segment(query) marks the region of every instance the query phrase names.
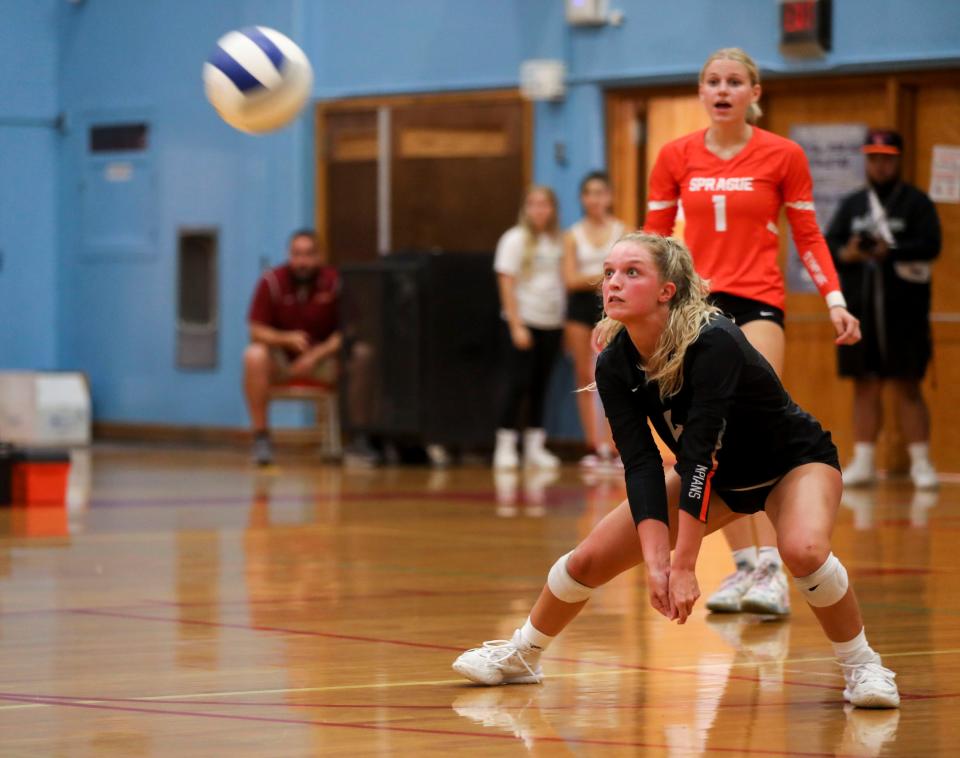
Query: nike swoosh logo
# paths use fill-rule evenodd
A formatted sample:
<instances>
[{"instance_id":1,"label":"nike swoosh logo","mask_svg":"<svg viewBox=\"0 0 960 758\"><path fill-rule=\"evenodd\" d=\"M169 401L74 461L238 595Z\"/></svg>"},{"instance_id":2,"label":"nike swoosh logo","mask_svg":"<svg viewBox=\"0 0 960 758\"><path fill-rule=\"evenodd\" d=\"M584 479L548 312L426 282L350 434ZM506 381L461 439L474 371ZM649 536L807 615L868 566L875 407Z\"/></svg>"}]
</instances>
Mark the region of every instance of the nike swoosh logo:
<instances>
[{"instance_id":1,"label":"nike swoosh logo","mask_svg":"<svg viewBox=\"0 0 960 758\"><path fill-rule=\"evenodd\" d=\"M775 315L775 313L771 311L764 311L762 310L758 312L761 317L770 317Z\"/></svg>"},{"instance_id":2,"label":"nike swoosh logo","mask_svg":"<svg viewBox=\"0 0 960 758\"><path fill-rule=\"evenodd\" d=\"M812 592L816 590L820 585L819 584L808 588L808 591Z\"/></svg>"},{"instance_id":3,"label":"nike swoosh logo","mask_svg":"<svg viewBox=\"0 0 960 758\"><path fill-rule=\"evenodd\" d=\"M637 386L631 389L631 392L637 392L640 388L641 385L637 385Z\"/></svg>"}]
</instances>

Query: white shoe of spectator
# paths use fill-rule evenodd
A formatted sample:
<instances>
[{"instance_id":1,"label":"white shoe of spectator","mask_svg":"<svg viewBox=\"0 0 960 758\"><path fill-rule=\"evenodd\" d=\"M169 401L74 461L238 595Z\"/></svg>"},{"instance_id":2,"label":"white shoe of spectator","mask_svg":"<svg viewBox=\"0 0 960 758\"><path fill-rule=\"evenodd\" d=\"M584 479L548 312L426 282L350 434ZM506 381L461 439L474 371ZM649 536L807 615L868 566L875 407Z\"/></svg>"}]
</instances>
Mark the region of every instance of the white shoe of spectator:
<instances>
[{"instance_id":1,"label":"white shoe of spectator","mask_svg":"<svg viewBox=\"0 0 960 758\"><path fill-rule=\"evenodd\" d=\"M545 448L546 432L541 428L526 429L524 433L524 465L528 467L537 468L554 469L560 467L560 460Z\"/></svg>"},{"instance_id":2,"label":"white shoe of spectator","mask_svg":"<svg viewBox=\"0 0 960 758\"><path fill-rule=\"evenodd\" d=\"M910 469L911 480L916 488L922 490L933 490L938 488L939 484L939 479L933 466L929 460L919 460L912 463Z\"/></svg>"},{"instance_id":3,"label":"white shoe of spectator","mask_svg":"<svg viewBox=\"0 0 960 758\"><path fill-rule=\"evenodd\" d=\"M429 462L434 468L442 468L451 465L451 455L445 446L434 443L426 445L425 451Z\"/></svg>"},{"instance_id":4,"label":"white shoe of spectator","mask_svg":"<svg viewBox=\"0 0 960 758\"><path fill-rule=\"evenodd\" d=\"M842 470L842 480L845 487L860 487L870 485L876 483L876 470L872 461L861 457L856 457Z\"/></svg>"},{"instance_id":5,"label":"white shoe of spectator","mask_svg":"<svg viewBox=\"0 0 960 758\"><path fill-rule=\"evenodd\" d=\"M510 429L498 429L496 435L496 446L493 458L493 468L500 470L518 469L519 463L519 457L517 448L518 434L516 430Z\"/></svg>"}]
</instances>

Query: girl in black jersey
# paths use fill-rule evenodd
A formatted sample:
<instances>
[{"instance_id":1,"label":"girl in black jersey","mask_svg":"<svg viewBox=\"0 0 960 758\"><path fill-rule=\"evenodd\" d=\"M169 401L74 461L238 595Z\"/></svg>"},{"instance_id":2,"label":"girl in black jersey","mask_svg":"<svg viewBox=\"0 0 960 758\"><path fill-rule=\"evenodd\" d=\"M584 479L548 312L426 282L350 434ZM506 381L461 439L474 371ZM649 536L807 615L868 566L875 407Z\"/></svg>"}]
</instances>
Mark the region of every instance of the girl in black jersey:
<instances>
[{"instance_id":1,"label":"girl in black jersey","mask_svg":"<svg viewBox=\"0 0 960 758\"><path fill-rule=\"evenodd\" d=\"M830 538L842 490L836 450L827 431L792 401L769 364L745 339L739 329L706 302L707 287L694 270L689 252L679 241L653 234L627 234L612 249L604 265L603 300L606 317L597 328L606 348L597 363L596 384L624 463L628 499L600 521L580 545L556 561L526 623L508 640L492 641L462 654L452 666L473 682L490 685L541 682L540 655L584 606L593 589L642 562L646 565L650 604L671 621L686 622L700 593L694 569L703 536L743 515L765 510L774 522L783 559L834 648L846 680L845 699L860 707L898 707L899 696L892 671L885 669L865 638L860 610L843 565L830 550ZM677 455L676 470L664 471L647 419Z\"/></svg>"}]
</instances>

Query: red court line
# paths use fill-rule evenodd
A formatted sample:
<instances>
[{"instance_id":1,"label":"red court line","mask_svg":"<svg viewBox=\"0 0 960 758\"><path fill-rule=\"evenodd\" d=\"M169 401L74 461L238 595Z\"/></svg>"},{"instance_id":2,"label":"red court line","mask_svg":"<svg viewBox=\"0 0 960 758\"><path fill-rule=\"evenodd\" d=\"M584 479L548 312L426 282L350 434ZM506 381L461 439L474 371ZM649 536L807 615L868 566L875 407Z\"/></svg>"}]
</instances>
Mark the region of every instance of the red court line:
<instances>
[{"instance_id":1,"label":"red court line","mask_svg":"<svg viewBox=\"0 0 960 758\"><path fill-rule=\"evenodd\" d=\"M254 722L328 727L372 731L385 731L412 734L423 734L439 736L505 740L513 742L518 741L517 736L490 732L476 732L397 726L372 723L351 723L232 714L210 713L124 706L104 705L75 702L53 697L42 697L0 693L0 700L110 711ZM670 749L668 744L586 738L572 738L552 736L533 737L536 742L618 747ZM855 758L852 756L840 756L832 752L828 753L735 748L705 747L705 752L763 755L781 755L823 758Z\"/></svg>"},{"instance_id":2,"label":"red court line","mask_svg":"<svg viewBox=\"0 0 960 758\"><path fill-rule=\"evenodd\" d=\"M936 570L927 568L891 567L851 567L850 572L853 576L858 577L887 576L911 576L915 575L920 576L936 573Z\"/></svg>"},{"instance_id":3,"label":"red court line","mask_svg":"<svg viewBox=\"0 0 960 758\"><path fill-rule=\"evenodd\" d=\"M151 608L156 606L186 608L217 608L240 605L292 604L322 602L332 600L356 600L422 597L442 597L447 596L525 593L539 592L543 585L516 588L470 589L433 590L400 589L390 592L365 594L361 593L346 593L338 595L318 595L295 598L265 598L246 600L224 601L207 601L185 602L157 600L150 600Z\"/></svg>"},{"instance_id":4,"label":"red court line","mask_svg":"<svg viewBox=\"0 0 960 758\"><path fill-rule=\"evenodd\" d=\"M83 615L90 615L179 624L184 624L251 631L259 631L361 642L457 652L462 652L462 647L356 635L350 635L279 627L208 621L196 619L181 619L88 609L71 611ZM586 664L602 667L651 673L664 673L700 676L705 675L722 677L724 681L733 680L757 683L762 682L761 677L729 673L723 674L697 670L647 666L608 661L547 656L543 660L581 665ZM803 682L785 679L781 682L786 685L841 692L844 686L810 682ZM901 699L945 699L957 697L960 693L932 694L913 694L901 692Z\"/></svg>"},{"instance_id":5,"label":"red court line","mask_svg":"<svg viewBox=\"0 0 960 758\"><path fill-rule=\"evenodd\" d=\"M391 645L452 652L462 652L464 647L356 635L352 635L278 627L209 621L197 619L184 619L150 616L138 614L90 610L74 611L79 614L178 624L183 624L250 631L259 631L360 642ZM586 664L609 668L654 673L721 676L725 681L730 679L757 683L761 681L759 677L734 674L715 674L696 670L646 666L609 661L603 661L550 656L542 659L552 661L581 665ZM818 683L783 680L783 684L833 691L841 691L843 686ZM912 697L901 693L901 698Z\"/></svg>"},{"instance_id":6,"label":"red court line","mask_svg":"<svg viewBox=\"0 0 960 758\"><path fill-rule=\"evenodd\" d=\"M117 606L46 608L7 610L0 613L0 620L7 617L67 613L76 613L137 610L150 610L159 608L227 608L231 606L244 606L274 604L286 604L290 605L316 603L332 600L347 600L386 599L397 598L457 596L467 594L506 594L539 592L543 585L526 587L486 589L426 590L402 589L388 593L346 593L335 596L316 595L293 599L269 598L247 600L200 602L182 602L148 599L138 603L133 603Z\"/></svg>"},{"instance_id":7,"label":"red court line","mask_svg":"<svg viewBox=\"0 0 960 758\"><path fill-rule=\"evenodd\" d=\"M445 711L451 708L452 704L422 704L366 703L362 704L324 703L304 703L277 701L204 700L174 696L161 698L143 698L90 697L59 695L30 695L19 693L0 693L0 699L5 694L17 697L33 697L82 702L108 702L165 705L193 705L300 708L335 709L438 710ZM716 703L715 708L733 710L746 708L821 707L825 704L823 700L790 700L777 702ZM689 701L675 703L659 702L655 704L634 704L604 705L604 709L637 711L646 710L665 710L690 707ZM566 711L580 709L582 705L536 705L540 711ZM463 691L485 689L466 684ZM485 706L491 710L496 706Z\"/></svg>"},{"instance_id":8,"label":"red court line","mask_svg":"<svg viewBox=\"0 0 960 758\"><path fill-rule=\"evenodd\" d=\"M117 499L93 498L89 503L90 508L180 506L217 505L248 505L259 502L272 505L289 504L307 504L330 501L368 501L372 502L406 500L467 502L493 505L497 501L494 490L466 491L441 491L418 490L414 491L394 491L359 493L330 493L322 492L311 495L257 495L215 496L191 498L179 498L167 497L136 499ZM581 502L586 493L582 487L550 487L546 492L545 505L561 505L570 502Z\"/></svg>"},{"instance_id":9,"label":"red court line","mask_svg":"<svg viewBox=\"0 0 960 758\"><path fill-rule=\"evenodd\" d=\"M194 619L188 619L168 618L121 612L101 611L90 609L70 610L70 612L81 615L89 615L179 624L184 624L251 631L273 632L301 636L308 636L353 641L396 645L410 647L451 651L463 651L460 647L440 645L399 640L304 630L290 628L222 622L217 622Z\"/></svg>"}]
</instances>

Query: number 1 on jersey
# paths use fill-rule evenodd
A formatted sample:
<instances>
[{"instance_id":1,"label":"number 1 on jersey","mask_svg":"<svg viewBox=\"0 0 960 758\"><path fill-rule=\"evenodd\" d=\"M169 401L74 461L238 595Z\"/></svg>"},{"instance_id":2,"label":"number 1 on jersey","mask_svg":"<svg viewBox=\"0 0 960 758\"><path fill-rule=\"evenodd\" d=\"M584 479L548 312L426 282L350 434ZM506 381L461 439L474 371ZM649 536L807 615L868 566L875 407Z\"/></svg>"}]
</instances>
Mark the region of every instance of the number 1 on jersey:
<instances>
[{"instance_id":1,"label":"number 1 on jersey","mask_svg":"<svg viewBox=\"0 0 960 758\"><path fill-rule=\"evenodd\" d=\"M714 206L715 216L715 231L724 233L727 229L726 216L726 195L712 195L711 198Z\"/></svg>"}]
</instances>

